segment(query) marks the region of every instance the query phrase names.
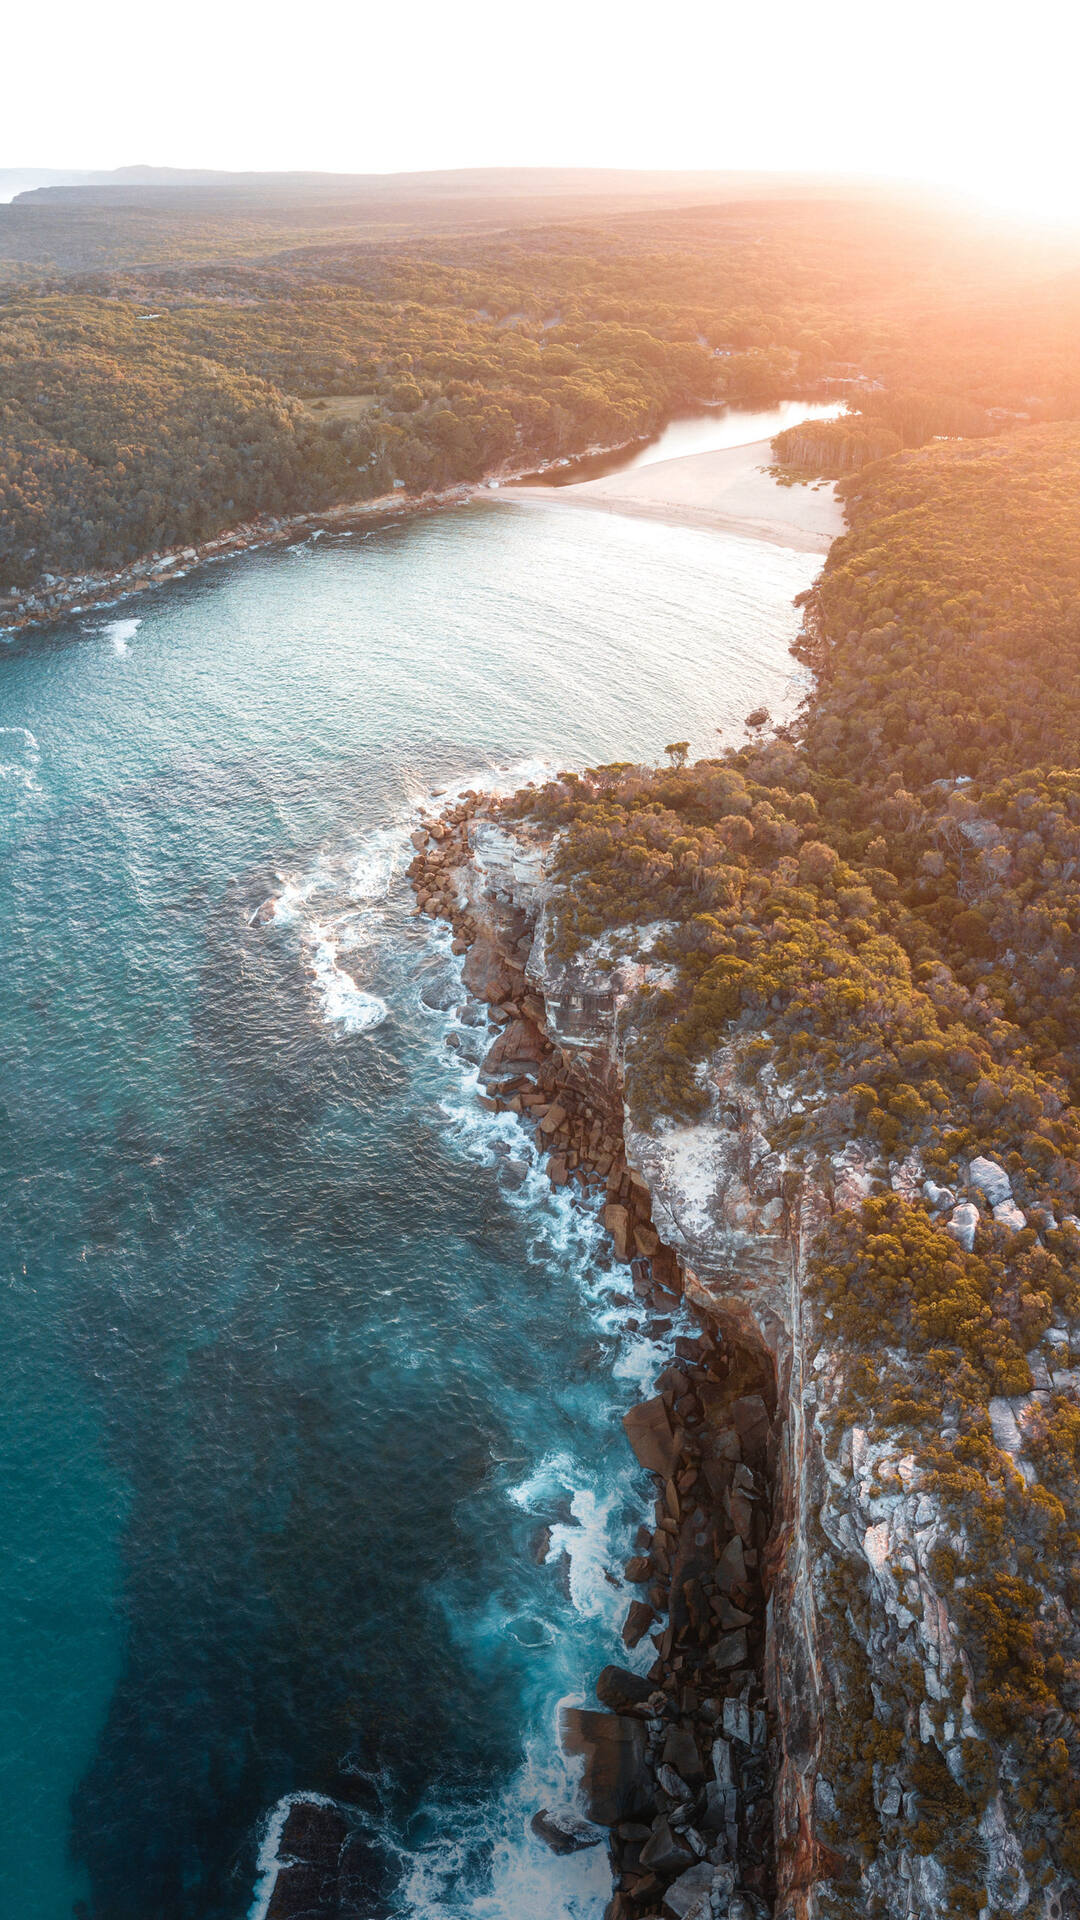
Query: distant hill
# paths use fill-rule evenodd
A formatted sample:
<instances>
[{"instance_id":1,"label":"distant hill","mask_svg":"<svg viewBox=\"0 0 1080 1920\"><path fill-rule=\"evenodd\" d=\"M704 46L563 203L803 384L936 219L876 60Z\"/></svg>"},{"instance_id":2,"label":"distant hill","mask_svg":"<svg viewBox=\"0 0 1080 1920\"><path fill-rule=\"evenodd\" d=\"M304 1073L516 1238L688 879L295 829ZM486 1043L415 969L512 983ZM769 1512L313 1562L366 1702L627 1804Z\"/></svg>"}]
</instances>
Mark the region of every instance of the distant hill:
<instances>
[{"instance_id":1,"label":"distant hill","mask_svg":"<svg viewBox=\"0 0 1080 1920\"><path fill-rule=\"evenodd\" d=\"M352 219L371 219L380 223L396 213L412 224L441 224L455 209L466 222L520 216L526 208L539 217L729 202L733 200L838 198L849 201L890 197L888 188L839 178L758 172L672 171L549 168L463 169L429 172L350 175L312 172L237 172L159 168L138 165L107 172L20 178L18 191L5 193L0 173L0 199L13 199L18 208L127 209L158 213L301 213L309 220L318 208Z\"/></svg>"}]
</instances>

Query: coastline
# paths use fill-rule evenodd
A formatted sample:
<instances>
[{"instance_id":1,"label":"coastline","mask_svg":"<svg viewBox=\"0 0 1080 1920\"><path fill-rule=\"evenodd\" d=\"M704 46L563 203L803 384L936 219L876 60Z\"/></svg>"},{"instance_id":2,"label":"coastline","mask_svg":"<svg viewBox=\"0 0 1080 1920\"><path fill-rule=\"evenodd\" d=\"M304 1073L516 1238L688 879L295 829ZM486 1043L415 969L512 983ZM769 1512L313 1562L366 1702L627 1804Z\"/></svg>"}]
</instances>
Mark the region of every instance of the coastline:
<instances>
[{"instance_id":1,"label":"coastline","mask_svg":"<svg viewBox=\"0 0 1080 1920\"><path fill-rule=\"evenodd\" d=\"M771 442L763 440L710 453L686 455L596 479L549 487L518 483L559 466L558 460L491 475L413 496L395 492L299 514L251 519L198 545L151 553L109 572L46 577L42 585L0 601L0 636L8 637L76 615L117 605L152 589L186 577L198 567L322 532L367 528L485 499L571 508L578 506L725 533L822 555L844 530L844 517L833 488L783 487L764 468ZM574 460L629 452L642 444L641 435L613 446L588 448Z\"/></svg>"},{"instance_id":2,"label":"coastline","mask_svg":"<svg viewBox=\"0 0 1080 1920\"><path fill-rule=\"evenodd\" d=\"M504 498L597 510L719 531L804 551L827 553L834 539L844 533L844 515L833 487L782 486L767 469L772 443L764 439L744 445L657 462L600 478L554 488L515 486Z\"/></svg>"},{"instance_id":3,"label":"coastline","mask_svg":"<svg viewBox=\"0 0 1080 1920\"><path fill-rule=\"evenodd\" d=\"M413 495L397 490L365 500L346 502L292 515L254 517L199 544L148 553L121 567L67 576L44 576L41 584L0 599L0 638L48 625L72 615L118 605L142 593L188 576L195 568L321 532L389 524L497 494L502 488L560 465L555 458L538 466L534 461L512 471L492 472L478 481L467 481ZM609 446L594 445L573 456L575 461L627 453L647 442L639 435Z\"/></svg>"}]
</instances>

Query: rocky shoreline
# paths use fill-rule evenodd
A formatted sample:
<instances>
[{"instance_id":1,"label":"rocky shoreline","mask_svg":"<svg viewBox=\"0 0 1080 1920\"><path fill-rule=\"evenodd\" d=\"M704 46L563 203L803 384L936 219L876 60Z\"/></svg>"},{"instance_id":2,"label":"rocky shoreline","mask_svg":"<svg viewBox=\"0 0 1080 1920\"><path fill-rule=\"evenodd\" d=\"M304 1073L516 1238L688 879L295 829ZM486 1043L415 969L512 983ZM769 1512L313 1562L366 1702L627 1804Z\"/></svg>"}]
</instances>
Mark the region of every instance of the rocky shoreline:
<instances>
[{"instance_id":1,"label":"rocky shoreline","mask_svg":"<svg viewBox=\"0 0 1080 1920\"><path fill-rule=\"evenodd\" d=\"M773 1788L777 1755L765 1698L767 1545L771 1534L776 1381L766 1355L724 1340L702 1309L688 1306L699 1332L675 1338L654 1397L631 1409L623 1422L636 1458L656 1479L654 1526L641 1528L625 1579L642 1596L631 1600L622 1635L629 1651L650 1635L657 1654L647 1674L611 1665L596 1678L597 1709L563 1709L563 1746L581 1759L585 1820L538 1808L533 1830L558 1852L608 1839L615 1885L607 1920L720 1920L762 1920L774 1911ZM537 923L511 891L485 886L472 857L471 831L498 807L470 792L414 832L410 870L419 912L449 923L467 987L499 1030L480 1066L482 1104L534 1127L554 1186L573 1184L603 1203L603 1220L645 1314L668 1315L685 1302L683 1265L655 1228L648 1184L626 1161L621 1084L616 1073L592 1051L561 1047L549 1030L547 1005L525 979Z\"/></svg>"},{"instance_id":2,"label":"rocky shoreline","mask_svg":"<svg viewBox=\"0 0 1080 1920\"><path fill-rule=\"evenodd\" d=\"M194 568L320 532L343 532L378 526L482 498L487 491L538 478L562 463L550 460L537 466L493 472L479 480L410 495L397 490L368 499L287 516L256 516L204 542L173 549L153 551L122 567L63 576L46 573L31 587L0 591L0 635L51 624L69 615L104 609L187 576ZM593 446L572 457L574 462L629 451L644 442L639 437L611 446Z\"/></svg>"},{"instance_id":3,"label":"rocky shoreline","mask_svg":"<svg viewBox=\"0 0 1080 1920\"><path fill-rule=\"evenodd\" d=\"M620 958L602 936L565 962L547 936L559 912L549 861L554 836L497 798L471 791L436 800L413 834L415 911L447 926L477 1026L482 1005L491 1031L475 1094L488 1111L515 1114L546 1152L548 1177L599 1209L626 1277L625 1304L654 1340L672 1337L654 1394L624 1417L629 1445L655 1482L655 1509L626 1568L625 1660L596 1675L594 1703L562 1712L563 1747L581 1762L579 1805L535 1807L534 1834L559 1853L607 1843L614 1882L606 1920L819 1920L825 1915L895 1914L898 1920L943 1920L963 1910L1065 1920L1075 1907L1021 1835L1000 1784L977 1806L953 1790L970 1764L995 1762L995 1749L976 1718L975 1677L959 1631L952 1557L965 1549L964 1533L903 1437L861 1423L846 1399L848 1356L810 1281L809 1254L831 1214L848 1212L878 1190L928 1204L954 1240L969 1245L973 1213L999 1233L1017 1230L1007 1170L976 1155L954 1191L928 1181L917 1154L881 1165L872 1146L850 1138L807 1175L776 1146L796 1095L770 1061L746 1076L735 1036L709 1060L710 1110L699 1123L642 1131L623 1103L623 1053L633 1043L638 991L664 985L664 971L640 939ZM266 1920L344 1920L360 1842L344 1806L341 1845L319 1851L317 1816L287 1823ZM1070 1336L1064 1320L1048 1329L1043 1357L1032 1354L1032 1393L989 1400L988 1434L1030 1485L1032 1445L1051 1386L1072 1392L1078 1376L1057 1361ZM989 1899L959 1906L951 1891L949 1860L968 1873L979 1860Z\"/></svg>"}]
</instances>

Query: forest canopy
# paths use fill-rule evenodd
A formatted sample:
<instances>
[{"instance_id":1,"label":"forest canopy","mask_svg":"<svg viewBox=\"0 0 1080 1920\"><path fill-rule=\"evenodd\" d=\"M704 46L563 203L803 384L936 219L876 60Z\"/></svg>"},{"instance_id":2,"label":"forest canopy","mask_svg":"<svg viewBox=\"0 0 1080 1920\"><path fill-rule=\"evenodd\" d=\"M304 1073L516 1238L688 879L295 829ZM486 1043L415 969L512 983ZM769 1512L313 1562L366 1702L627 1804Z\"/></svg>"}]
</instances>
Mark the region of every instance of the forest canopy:
<instances>
[{"instance_id":1,"label":"forest canopy","mask_svg":"<svg viewBox=\"0 0 1080 1920\"><path fill-rule=\"evenodd\" d=\"M721 401L765 406L794 393L848 399L860 417L821 436L839 471L940 434L988 434L1007 422L1080 416L1080 391L1072 348L1080 307L1075 265L1050 248L1020 250L996 236L963 234L941 216L884 203L749 201L457 234L425 230L409 240L351 239L290 213L277 235L265 210L246 224L232 216L52 205L0 211L0 592L198 542L260 514L304 512L387 493L435 491L653 433L677 412ZM56 272L28 265L34 218L43 221ZM88 224L94 229L94 270L84 270Z\"/></svg>"}]
</instances>

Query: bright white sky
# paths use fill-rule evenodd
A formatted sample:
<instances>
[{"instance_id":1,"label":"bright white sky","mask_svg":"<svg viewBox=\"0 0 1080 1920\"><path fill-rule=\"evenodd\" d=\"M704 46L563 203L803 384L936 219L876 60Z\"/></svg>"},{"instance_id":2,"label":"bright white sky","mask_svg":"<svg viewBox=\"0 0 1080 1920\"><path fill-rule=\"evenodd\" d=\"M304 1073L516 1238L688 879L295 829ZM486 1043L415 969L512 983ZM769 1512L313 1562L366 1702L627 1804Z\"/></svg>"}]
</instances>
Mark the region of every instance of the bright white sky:
<instances>
[{"instance_id":1,"label":"bright white sky","mask_svg":"<svg viewBox=\"0 0 1080 1920\"><path fill-rule=\"evenodd\" d=\"M28 6L13 0L4 21L0 166L103 167L127 164L378 172L464 166L544 165L825 171L944 183L1027 214L1080 215L1080 170L1075 127L1080 11L1067 0L1027 0L1022 8L981 0L687 0L383 0L311 0L304 7L273 0L191 0L159 7L150 0L55 0Z\"/></svg>"}]
</instances>

